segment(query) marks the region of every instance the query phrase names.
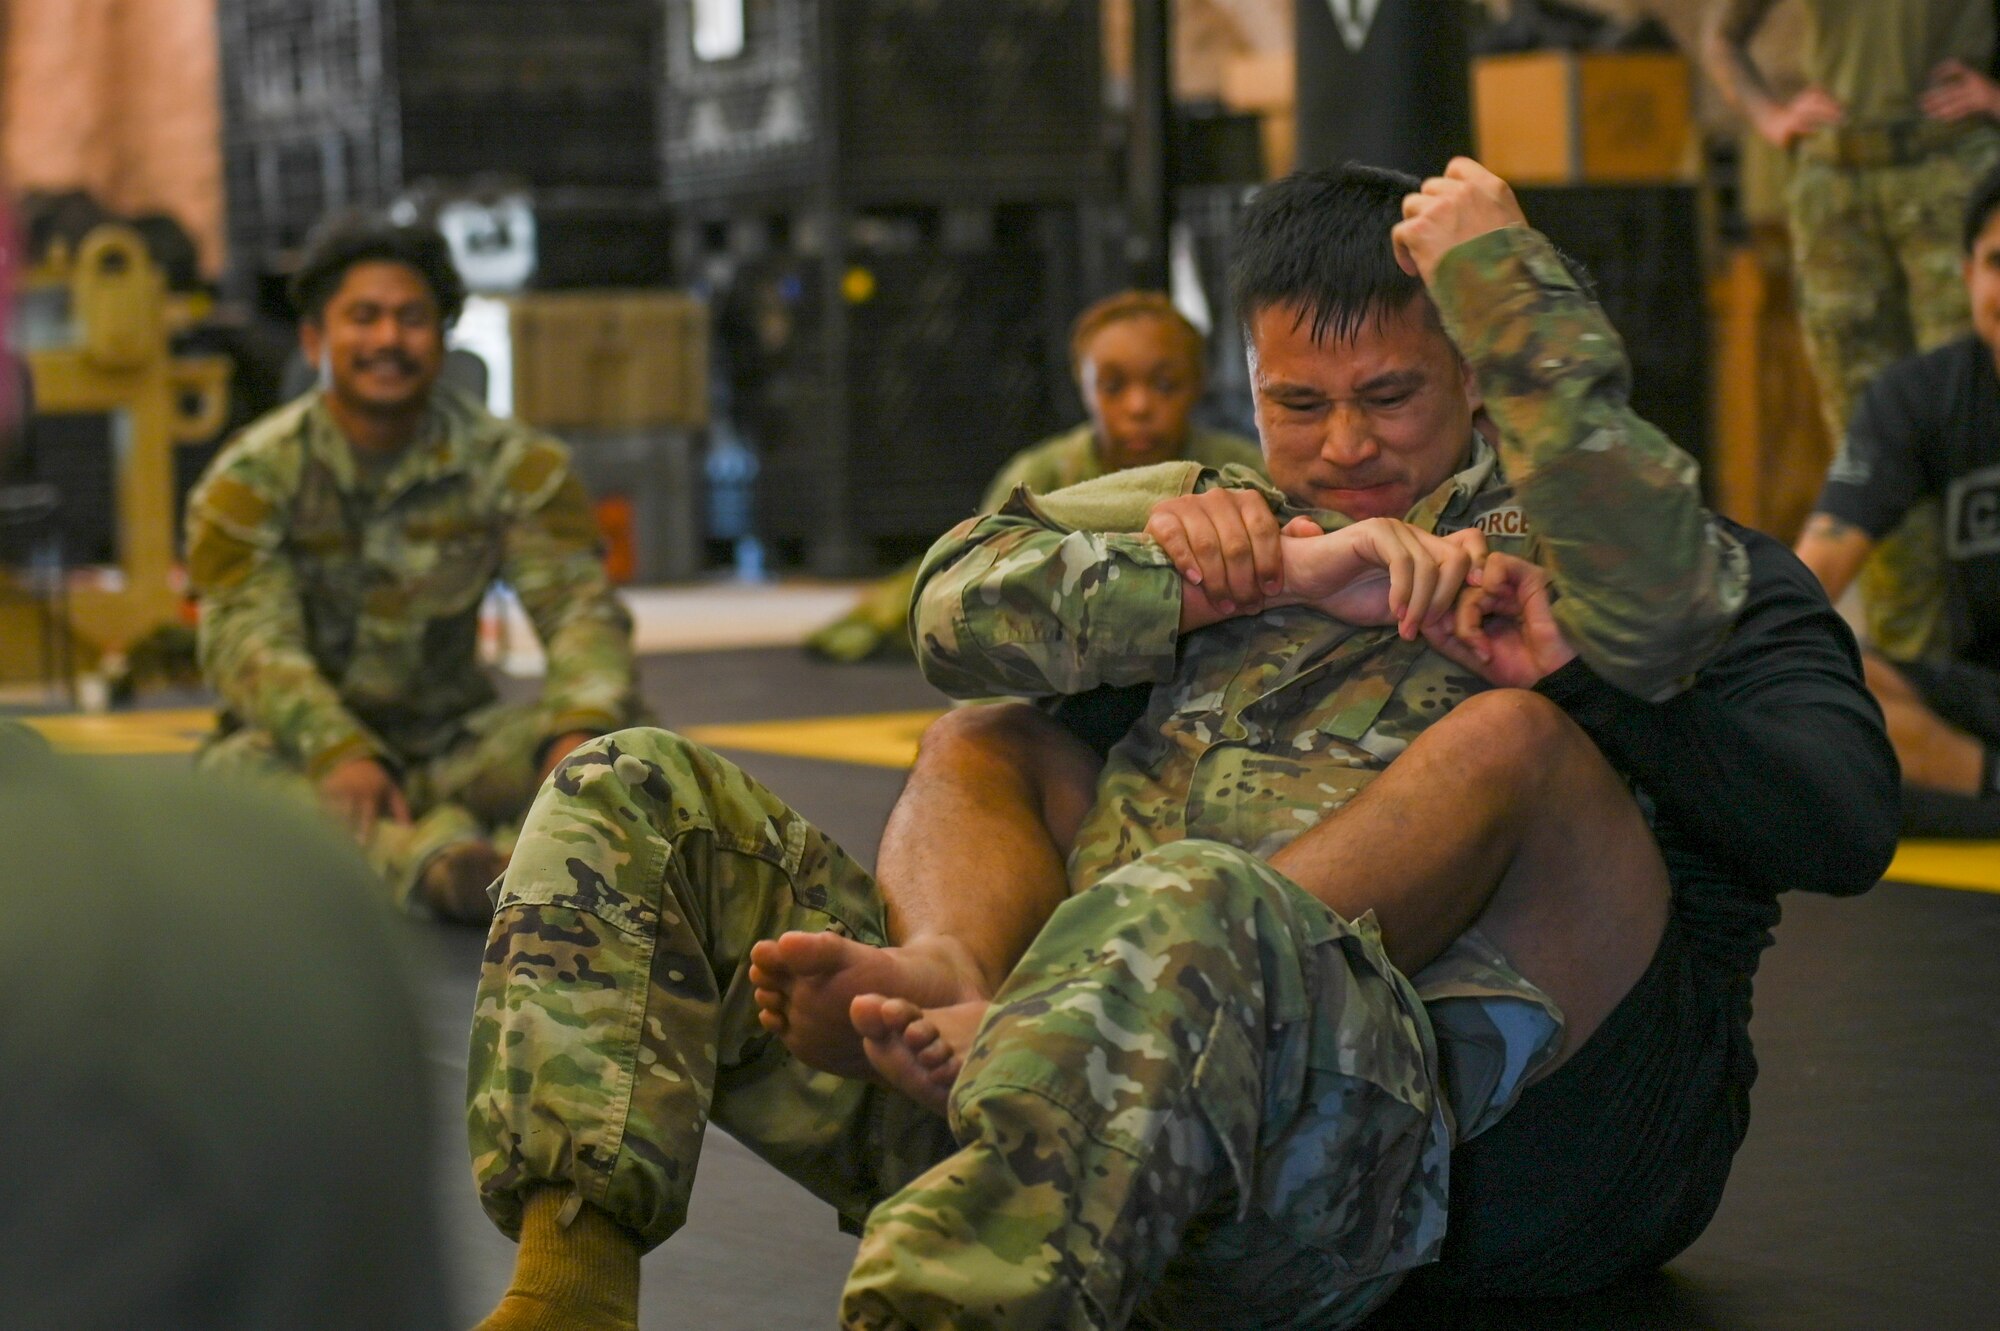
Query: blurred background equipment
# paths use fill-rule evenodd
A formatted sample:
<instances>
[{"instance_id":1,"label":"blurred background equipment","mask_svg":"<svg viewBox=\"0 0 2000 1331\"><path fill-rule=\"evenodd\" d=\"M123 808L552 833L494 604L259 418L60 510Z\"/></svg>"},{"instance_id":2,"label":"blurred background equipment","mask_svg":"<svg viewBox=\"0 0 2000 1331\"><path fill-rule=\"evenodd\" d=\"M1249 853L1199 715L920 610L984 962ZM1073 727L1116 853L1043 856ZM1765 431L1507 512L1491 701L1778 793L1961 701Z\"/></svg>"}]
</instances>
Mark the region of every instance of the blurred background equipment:
<instances>
[{"instance_id":1,"label":"blurred background equipment","mask_svg":"<svg viewBox=\"0 0 2000 1331\"><path fill-rule=\"evenodd\" d=\"M418 181L464 182L495 175L518 179L534 192L539 246L546 255L566 230L587 233L570 252L595 252L588 236L621 219L659 215L656 120L660 0L217 0L229 235L237 283L280 277L308 229L329 213L352 207L380 208ZM572 283L624 284L645 279L609 270L571 275Z\"/></svg>"},{"instance_id":2,"label":"blurred background equipment","mask_svg":"<svg viewBox=\"0 0 2000 1331\"><path fill-rule=\"evenodd\" d=\"M507 299L513 416L557 434L570 444L578 474L597 503L615 582L688 581L703 568L698 442L708 423L708 309L688 294L670 291L526 292Z\"/></svg>"},{"instance_id":3,"label":"blurred background equipment","mask_svg":"<svg viewBox=\"0 0 2000 1331\"><path fill-rule=\"evenodd\" d=\"M718 354L734 432L758 458L754 523L783 558L803 558L821 572L853 572L902 558L973 508L986 477L1012 452L1056 427L1071 413L1063 340L1067 321L1104 277L1083 271L1096 224L1088 206L1109 196L1098 4L1093 0L1000 0L964 5L895 0L668 1L663 150L666 192L677 208L677 252L716 289Z\"/></svg>"},{"instance_id":4,"label":"blurred background equipment","mask_svg":"<svg viewBox=\"0 0 2000 1331\"><path fill-rule=\"evenodd\" d=\"M1301 167L1331 167L1352 159L1423 175L1437 174L1452 156L1470 152L1473 139L1466 71L1469 43L1478 7L1463 0L1296 0L1298 163Z\"/></svg>"},{"instance_id":5,"label":"blurred background equipment","mask_svg":"<svg viewBox=\"0 0 2000 1331\"><path fill-rule=\"evenodd\" d=\"M111 221L86 230L73 251L64 235L45 235L37 263L24 275L16 335L31 373L34 409L13 473L19 480L53 489L70 629L88 657L119 649L180 615L180 587L176 568L177 454L183 446L212 442L228 417L231 361L220 355L175 355L170 338L197 318L204 302L174 295L139 230ZM32 674L34 662L13 659L41 636L13 622L27 612L19 603L0 602L0 676Z\"/></svg>"}]
</instances>

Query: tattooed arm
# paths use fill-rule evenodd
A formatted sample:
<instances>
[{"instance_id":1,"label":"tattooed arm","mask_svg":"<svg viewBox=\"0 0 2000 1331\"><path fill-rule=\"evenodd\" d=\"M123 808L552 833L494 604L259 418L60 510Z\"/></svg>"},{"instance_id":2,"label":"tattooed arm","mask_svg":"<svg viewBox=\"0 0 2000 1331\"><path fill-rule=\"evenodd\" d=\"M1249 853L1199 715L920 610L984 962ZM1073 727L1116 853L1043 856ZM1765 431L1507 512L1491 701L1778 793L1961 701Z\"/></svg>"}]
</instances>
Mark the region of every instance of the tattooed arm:
<instances>
[{"instance_id":1,"label":"tattooed arm","mask_svg":"<svg viewBox=\"0 0 2000 1331\"><path fill-rule=\"evenodd\" d=\"M1860 527L1823 512L1815 512L1809 519L1793 551L1817 577L1830 600L1837 601L1848 586L1875 544L1875 539Z\"/></svg>"}]
</instances>

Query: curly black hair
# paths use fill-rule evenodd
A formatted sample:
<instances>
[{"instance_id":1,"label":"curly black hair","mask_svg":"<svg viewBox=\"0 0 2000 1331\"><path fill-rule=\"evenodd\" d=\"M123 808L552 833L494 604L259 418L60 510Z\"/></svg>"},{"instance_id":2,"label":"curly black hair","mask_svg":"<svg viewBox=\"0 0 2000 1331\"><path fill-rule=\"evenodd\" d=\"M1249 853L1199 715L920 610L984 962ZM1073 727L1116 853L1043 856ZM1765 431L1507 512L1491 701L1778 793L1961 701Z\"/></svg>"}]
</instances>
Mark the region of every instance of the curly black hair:
<instances>
[{"instance_id":1,"label":"curly black hair","mask_svg":"<svg viewBox=\"0 0 2000 1331\"><path fill-rule=\"evenodd\" d=\"M325 308L351 268L365 262L394 262L412 269L425 281L438 305L442 325L449 327L462 312L467 292L442 233L428 226L393 224L375 217L343 215L328 220L309 237L299 266L289 282L288 293L301 318L315 324L323 319Z\"/></svg>"}]
</instances>

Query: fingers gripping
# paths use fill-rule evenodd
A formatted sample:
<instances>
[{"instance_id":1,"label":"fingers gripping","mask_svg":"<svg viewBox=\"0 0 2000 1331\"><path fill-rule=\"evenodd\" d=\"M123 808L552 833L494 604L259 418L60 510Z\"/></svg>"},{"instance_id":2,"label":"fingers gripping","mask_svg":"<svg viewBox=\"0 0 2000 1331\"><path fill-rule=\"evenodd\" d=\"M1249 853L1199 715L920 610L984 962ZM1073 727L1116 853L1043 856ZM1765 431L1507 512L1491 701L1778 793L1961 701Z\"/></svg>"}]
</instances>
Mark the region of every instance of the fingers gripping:
<instances>
[{"instance_id":1,"label":"fingers gripping","mask_svg":"<svg viewBox=\"0 0 2000 1331\"><path fill-rule=\"evenodd\" d=\"M1159 543L1188 584L1202 588L1224 613L1253 613L1261 609L1266 598L1284 588L1278 522L1263 497L1255 491L1222 488L1168 500L1154 507L1144 530Z\"/></svg>"}]
</instances>

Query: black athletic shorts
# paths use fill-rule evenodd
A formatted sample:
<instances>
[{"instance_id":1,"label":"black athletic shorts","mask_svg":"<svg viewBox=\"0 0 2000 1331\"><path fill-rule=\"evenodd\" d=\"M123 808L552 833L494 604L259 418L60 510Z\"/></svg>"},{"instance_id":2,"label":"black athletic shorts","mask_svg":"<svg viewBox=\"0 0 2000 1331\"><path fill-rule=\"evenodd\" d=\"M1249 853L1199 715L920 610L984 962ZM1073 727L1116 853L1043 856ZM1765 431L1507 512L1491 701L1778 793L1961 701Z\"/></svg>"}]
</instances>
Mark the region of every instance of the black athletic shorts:
<instances>
[{"instance_id":1,"label":"black athletic shorts","mask_svg":"<svg viewBox=\"0 0 2000 1331\"><path fill-rule=\"evenodd\" d=\"M1730 1163L1748 1125L1748 1083L1754 1078L1739 984L1689 947L1685 927L1671 916L1659 948L1644 975L1577 1054L1547 1078L1529 1087L1513 1110L1491 1130L1454 1150L1451 1159L1449 1223L1441 1262L1416 1273L1412 1282L1427 1294L1487 1297L1548 1297L1586 1292L1632 1272L1656 1269L1699 1236L1719 1204Z\"/></svg>"}]
</instances>

